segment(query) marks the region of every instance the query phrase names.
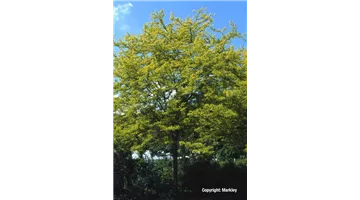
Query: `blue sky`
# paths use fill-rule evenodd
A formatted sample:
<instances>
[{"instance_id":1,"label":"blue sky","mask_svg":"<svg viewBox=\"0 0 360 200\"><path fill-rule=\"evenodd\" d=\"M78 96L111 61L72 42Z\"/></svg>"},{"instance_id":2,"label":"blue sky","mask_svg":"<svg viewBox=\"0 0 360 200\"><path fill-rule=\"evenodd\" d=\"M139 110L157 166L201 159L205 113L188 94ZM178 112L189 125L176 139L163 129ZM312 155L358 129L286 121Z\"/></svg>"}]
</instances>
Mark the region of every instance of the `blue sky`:
<instances>
[{"instance_id":1,"label":"blue sky","mask_svg":"<svg viewBox=\"0 0 360 200\"><path fill-rule=\"evenodd\" d=\"M193 15L192 10L196 10L202 7L206 7L206 12L215 14L214 19L214 24L215 28L229 27L229 21L233 21L237 26L239 33L247 33L247 1L217 1L219 2L211 1L190 1L184 2L176 1L178 2L164 1L153 2L139 1L114 1L113 4L114 13L113 22L113 28L115 39L117 39L125 35L126 33L135 34L141 33L142 28L145 23L150 21L150 13L164 9L166 15L165 18L169 18L170 12L173 12L175 16L184 18ZM236 40L232 43L236 46L242 45L246 47L246 43L240 40Z\"/></svg>"}]
</instances>

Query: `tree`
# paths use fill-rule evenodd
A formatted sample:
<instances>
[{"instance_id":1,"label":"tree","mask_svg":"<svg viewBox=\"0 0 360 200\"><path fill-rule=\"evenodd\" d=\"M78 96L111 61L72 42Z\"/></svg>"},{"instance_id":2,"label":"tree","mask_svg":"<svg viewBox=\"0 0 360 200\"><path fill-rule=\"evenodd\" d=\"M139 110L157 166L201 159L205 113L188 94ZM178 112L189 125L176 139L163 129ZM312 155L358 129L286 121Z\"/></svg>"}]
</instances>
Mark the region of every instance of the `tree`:
<instances>
[{"instance_id":1,"label":"tree","mask_svg":"<svg viewBox=\"0 0 360 200\"><path fill-rule=\"evenodd\" d=\"M138 35L127 34L124 38L114 42L114 46L118 47L119 51L114 57L114 95L114 145L127 151L137 151L141 155L148 150L154 155L170 153L172 157L173 167L174 190L176 195L178 188L178 159L187 157L198 158L202 157L215 158L219 150L230 150L229 156L235 156L237 152L242 152L246 143L246 49L233 47L230 42L236 38L245 38L237 30L235 24L230 23L230 31L214 29L212 16L200 8L192 18L180 19L171 14L169 21L166 25L163 11L153 13L150 22L144 25L142 33Z\"/></svg>"}]
</instances>

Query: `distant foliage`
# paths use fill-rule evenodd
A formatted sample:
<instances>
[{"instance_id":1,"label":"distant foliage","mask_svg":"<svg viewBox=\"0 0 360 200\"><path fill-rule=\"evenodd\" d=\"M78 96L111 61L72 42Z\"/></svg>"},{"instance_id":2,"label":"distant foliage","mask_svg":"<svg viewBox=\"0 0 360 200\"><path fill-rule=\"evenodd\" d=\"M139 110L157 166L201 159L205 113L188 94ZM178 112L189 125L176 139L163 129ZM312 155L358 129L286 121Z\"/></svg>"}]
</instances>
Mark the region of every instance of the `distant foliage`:
<instances>
[{"instance_id":1,"label":"distant foliage","mask_svg":"<svg viewBox=\"0 0 360 200\"><path fill-rule=\"evenodd\" d=\"M167 159L148 160L140 159L132 159L133 165L123 165L123 169L115 170L114 182L115 180L114 191L115 199L123 199L121 200L134 199L161 200L169 200L174 199L174 194L172 186L172 169L171 160ZM205 197L210 195L201 192L203 188L238 188L238 193L226 195L232 199L246 199L247 168L245 163L239 162L225 162L221 163L217 162L202 160L197 161L180 168L180 179L179 179L181 190L180 199L199 199L199 197ZM125 179L130 176L131 180ZM114 167L119 167L116 163ZM133 182L130 186L128 182ZM227 196L223 194L222 196ZM215 199L219 198L211 198Z\"/></svg>"}]
</instances>

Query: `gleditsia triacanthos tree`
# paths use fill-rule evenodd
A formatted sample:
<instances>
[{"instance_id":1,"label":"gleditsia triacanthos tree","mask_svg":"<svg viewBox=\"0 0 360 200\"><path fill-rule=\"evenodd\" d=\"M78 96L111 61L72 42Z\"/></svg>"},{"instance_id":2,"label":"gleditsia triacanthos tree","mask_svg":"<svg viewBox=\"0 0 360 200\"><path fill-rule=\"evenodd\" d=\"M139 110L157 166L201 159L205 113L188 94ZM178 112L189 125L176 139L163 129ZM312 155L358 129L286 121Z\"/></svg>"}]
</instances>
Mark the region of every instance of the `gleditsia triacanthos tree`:
<instances>
[{"instance_id":1,"label":"gleditsia triacanthos tree","mask_svg":"<svg viewBox=\"0 0 360 200\"><path fill-rule=\"evenodd\" d=\"M128 35L113 44L120 50L114 57L114 95L114 145L129 151L136 151L142 154L148 149L154 155L170 152L173 159L173 177L176 191L178 187L178 161L179 153L192 157L207 156L215 156L227 146L235 149L240 148L244 149L246 142L246 49L233 47L230 42L235 38L244 38L237 32L235 24L230 23L231 31L214 29L212 25L213 20L211 14L206 14L204 9L199 9L192 18L180 19L171 14L169 23L165 24L163 10L151 15L151 21L144 26L141 35Z\"/></svg>"}]
</instances>

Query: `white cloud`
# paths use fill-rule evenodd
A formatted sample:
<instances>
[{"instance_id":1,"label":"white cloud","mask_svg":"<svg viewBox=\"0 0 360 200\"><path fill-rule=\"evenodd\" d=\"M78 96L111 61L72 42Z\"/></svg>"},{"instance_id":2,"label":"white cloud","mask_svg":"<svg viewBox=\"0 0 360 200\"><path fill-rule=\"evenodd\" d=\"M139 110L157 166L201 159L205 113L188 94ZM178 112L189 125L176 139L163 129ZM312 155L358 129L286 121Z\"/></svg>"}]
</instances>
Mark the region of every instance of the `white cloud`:
<instances>
[{"instance_id":1,"label":"white cloud","mask_svg":"<svg viewBox=\"0 0 360 200\"><path fill-rule=\"evenodd\" d=\"M120 30L125 31L130 29L130 26L126 24L122 24L124 25L121 25Z\"/></svg>"},{"instance_id":2,"label":"white cloud","mask_svg":"<svg viewBox=\"0 0 360 200\"><path fill-rule=\"evenodd\" d=\"M133 7L134 7L132 3L128 2L129 3L119 3L121 4L116 3L113 7L113 27L114 35L120 34L120 35L124 33L125 32L130 31L132 28L130 25L134 26L133 19L131 12Z\"/></svg>"},{"instance_id":3,"label":"white cloud","mask_svg":"<svg viewBox=\"0 0 360 200\"><path fill-rule=\"evenodd\" d=\"M119 20L124 18L125 15L127 15L131 13L131 8L134 6L129 2L124 4L120 4L118 5L113 7L113 12L114 22L119 21Z\"/></svg>"}]
</instances>

